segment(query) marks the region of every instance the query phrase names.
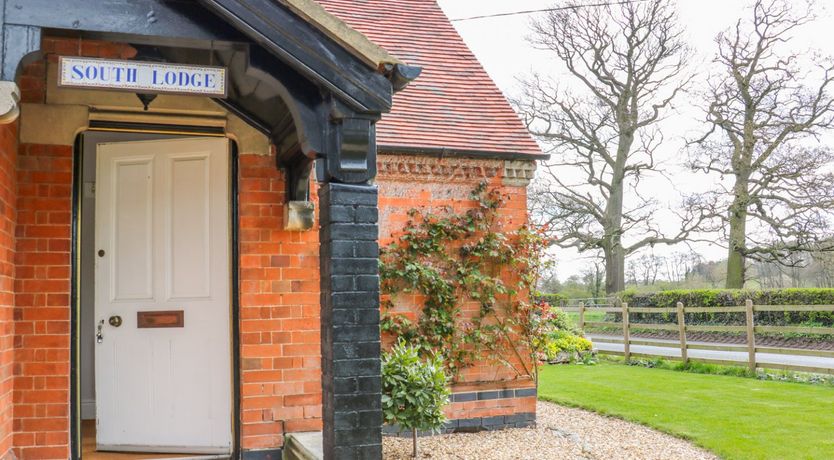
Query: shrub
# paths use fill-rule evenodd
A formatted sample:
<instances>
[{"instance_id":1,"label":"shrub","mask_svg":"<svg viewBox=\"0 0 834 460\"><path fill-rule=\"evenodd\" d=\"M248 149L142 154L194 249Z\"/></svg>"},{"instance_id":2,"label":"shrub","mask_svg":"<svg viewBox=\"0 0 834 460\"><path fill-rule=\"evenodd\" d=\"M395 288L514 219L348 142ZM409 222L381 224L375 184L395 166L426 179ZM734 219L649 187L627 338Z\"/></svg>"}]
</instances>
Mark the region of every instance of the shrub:
<instances>
[{"instance_id":1,"label":"shrub","mask_svg":"<svg viewBox=\"0 0 834 460\"><path fill-rule=\"evenodd\" d=\"M575 334L579 334L579 331L566 312L558 308L551 308L550 326L552 330L571 332Z\"/></svg>"},{"instance_id":2,"label":"shrub","mask_svg":"<svg viewBox=\"0 0 834 460\"><path fill-rule=\"evenodd\" d=\"M421 360L419 349L414 346L408 346L401 340L389 351L382 355L382 405L385 423L396 424L403 428L412 430L413 440L413 456L417 456L417 431L438 431L447 421L442 408L449 403L450 391L442 360L438 354L430 355L425 361Z\"/></svg>"},{"instance_id":3,"label":"shrub","mask_svg":"<svg viewBox=\"0 0 834 460\"><path fill-rule=\"evenodd\" d=\"M544 351L547 360L550 361L556 360L560 352L568 353L572 358L575 354L584 352L592 349L592 345L591 341L581 336L565 330L558 330L547 335Z\"/></svg>"},{"instance_id":4,"label":"shrub","mask_svg":"<svg viewBox=\"0 0 834 460\"><path fill-rule=\"evenodd\" d=\"M834 289L802 288L800 289L743 290L708 289L700 290L674 290L642 294L627 292L622 295L622 300L632 307L675 307L678 301L689 307L712 307L744 305L746 300L750 299L757 305L834 305ZM760 325L775 325L813 324L828 327L834 326L834 312L756 312L755 322ZM744 315L737 313L688 313L685 318L688 324L710 323L715 324L744 324ZM658 322L659 315L631 313L630 320L635 323L649 323ZM674 314L666 315L665 320L674 321Z\"/></svg>"},{"instance_id":5,"label":"shrub","mask_svg":"<svg viewBox=\"0 0 834 460\"><path fill-rule=\"evenodd\" d=\"M550 307L542 325L537 331L536 339L531 347L538 351L538 359L546 361L554 361L560 353L564 352L570 354L572 360L575 354L584 352L592 349L592 343L582 335L570 318L562 309Z\"/></svg>"}]
</instances>

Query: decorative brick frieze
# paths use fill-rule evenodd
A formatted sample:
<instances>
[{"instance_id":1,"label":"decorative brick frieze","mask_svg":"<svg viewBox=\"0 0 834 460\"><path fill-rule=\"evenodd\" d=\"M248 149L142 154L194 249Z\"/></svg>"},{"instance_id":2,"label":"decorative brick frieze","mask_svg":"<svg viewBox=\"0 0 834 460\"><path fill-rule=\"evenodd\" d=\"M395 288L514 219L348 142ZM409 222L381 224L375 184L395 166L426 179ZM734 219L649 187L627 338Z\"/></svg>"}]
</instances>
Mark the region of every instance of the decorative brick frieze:
<instances>
[{"instance_id":1,"label":"decorative brick frieze","mask_svg":"<svg viewBox=\"0 0 834 460\"><path fill-rule=\"evenodd\" d=\"M447 182L452 181L459 182L476 183L481 180L488 180L500 176L502 172L502 166L500 161L490 160L478 160L454 158L441 158L401 155L382 155L377 158L378 170L378 177L388 180L404 179L411 181L438 181Z\"/></svg>"},{"instance_id":2,"label":"decorative brick frieze","mask_svg":"<svg viewBox=\"0 0 834 460\"><path fill-rule=\"evenodd\" d=\"M400 180L412 182L474 183L500 178L504 186L521 187L526 187L534 177L536 166L535 161L521 160L511 160L452 158L442 158L406 155L380 155L377 160L378 170L378 178L384 180Z\"/></svg>"}]
</instances>

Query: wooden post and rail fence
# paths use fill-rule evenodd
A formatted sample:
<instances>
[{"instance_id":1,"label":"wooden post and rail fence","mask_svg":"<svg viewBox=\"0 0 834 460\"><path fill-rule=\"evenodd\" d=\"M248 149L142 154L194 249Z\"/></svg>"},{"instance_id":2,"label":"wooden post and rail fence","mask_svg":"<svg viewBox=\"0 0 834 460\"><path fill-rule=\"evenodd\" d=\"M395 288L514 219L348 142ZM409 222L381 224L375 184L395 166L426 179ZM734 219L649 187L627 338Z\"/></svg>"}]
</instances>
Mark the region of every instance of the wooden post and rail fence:
<instances>
[{"instance_id":1,"label":"wooden post and rail fence","mask_svg":"<svg viewBox=\"0 0 834 460\"><path fill-rule=\"evenodd\" d=\"M744 305L717 307L688 307L679 301L675 307L631 307L625 302L618 306L586 306L583 302L576 306L561 306L562 311L578 313L578 327L583 330L590 328L618 329L622 331L623 339L596 338L597 342L616 343L623 343L623 352L599 351L603 353L622 355L627 362L634 356L680 359L684 362L695 361L727 365L746 364L752 372L761 364L756 362L756 353L763 353L834 358L834 351L757 346L755 333L790 333L834 335L834 327L792 326L775 326L755 325L755 312L834 312L834 305L755 305L751 300L747 300ZM744 313L744 325L710 325L706 324L686 325L686 317L687 313ZM687 332L717 332L746 334L746 344L721 344L687 343ZM641 339L631 339L631 332L635 330L642 331L677 331L679 338L679 344ZM746 361L727 360L703 358L694 358L689 355L688 350L707 350L747 353ZM656 355L632 352L631 345L642 345L658 347L672 347L680 349L680 357L664 355ZM668 315L676 318L676 323L632 323L630 316L635 313L646 314ZM792 370L806 372L834 374L834 369L806 366L767 363L766 368ZM590 311L621 314L621 321L587 321L586 317Z\"/></svg>"}]
</instances>

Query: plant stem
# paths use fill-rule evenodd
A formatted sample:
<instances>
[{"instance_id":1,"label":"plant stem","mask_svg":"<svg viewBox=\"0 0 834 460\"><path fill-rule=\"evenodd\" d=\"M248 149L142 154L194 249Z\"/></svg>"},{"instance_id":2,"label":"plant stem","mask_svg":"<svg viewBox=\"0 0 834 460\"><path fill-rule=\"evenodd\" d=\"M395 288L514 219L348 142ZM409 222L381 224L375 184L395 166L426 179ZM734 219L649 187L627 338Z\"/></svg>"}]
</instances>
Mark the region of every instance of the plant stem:
<instances>
[{"instance_id":1,"label":"plant stem","mask_svg":"<svg viewBox=\"0 0 834 460\"><path fill-rule=\"evenodd\" d=\"M418 451L417 442L417 429L413 427L412 431L413 437L413 449L412 456L413 458L417 458Z\"/></svg>"}]
</instances>

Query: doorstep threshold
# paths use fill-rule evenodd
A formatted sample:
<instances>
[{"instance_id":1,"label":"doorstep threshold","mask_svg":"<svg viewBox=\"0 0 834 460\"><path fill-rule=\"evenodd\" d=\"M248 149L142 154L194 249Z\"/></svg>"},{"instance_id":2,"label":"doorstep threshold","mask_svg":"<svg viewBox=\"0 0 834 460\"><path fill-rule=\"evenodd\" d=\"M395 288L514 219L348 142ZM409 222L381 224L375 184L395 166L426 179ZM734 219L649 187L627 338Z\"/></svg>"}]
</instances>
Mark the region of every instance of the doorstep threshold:
<instances>
[{"instance_id":1,"label":"doorstep threshold","mask_svg":"<svg viewBox=\"0 0 834 460\"><path fill-rule=\"evenodd\" d=\"M190 456L164 457L160 457L151 460L229 460L231 457L227 454L223 455L200 455Z\"/></svg>"},{"instance_id":2,"label":"doorstep threshold","mask_svg":"<svg viewBox=\"0 0 834 460\"><path fill-rule=\"evenodd\" d=\"M285 436L285 441L282 454L284 460L321 460L323 457L323 441L322 432L302 432L298 433L290 433Z\"/></svg>"}]
</instances>

